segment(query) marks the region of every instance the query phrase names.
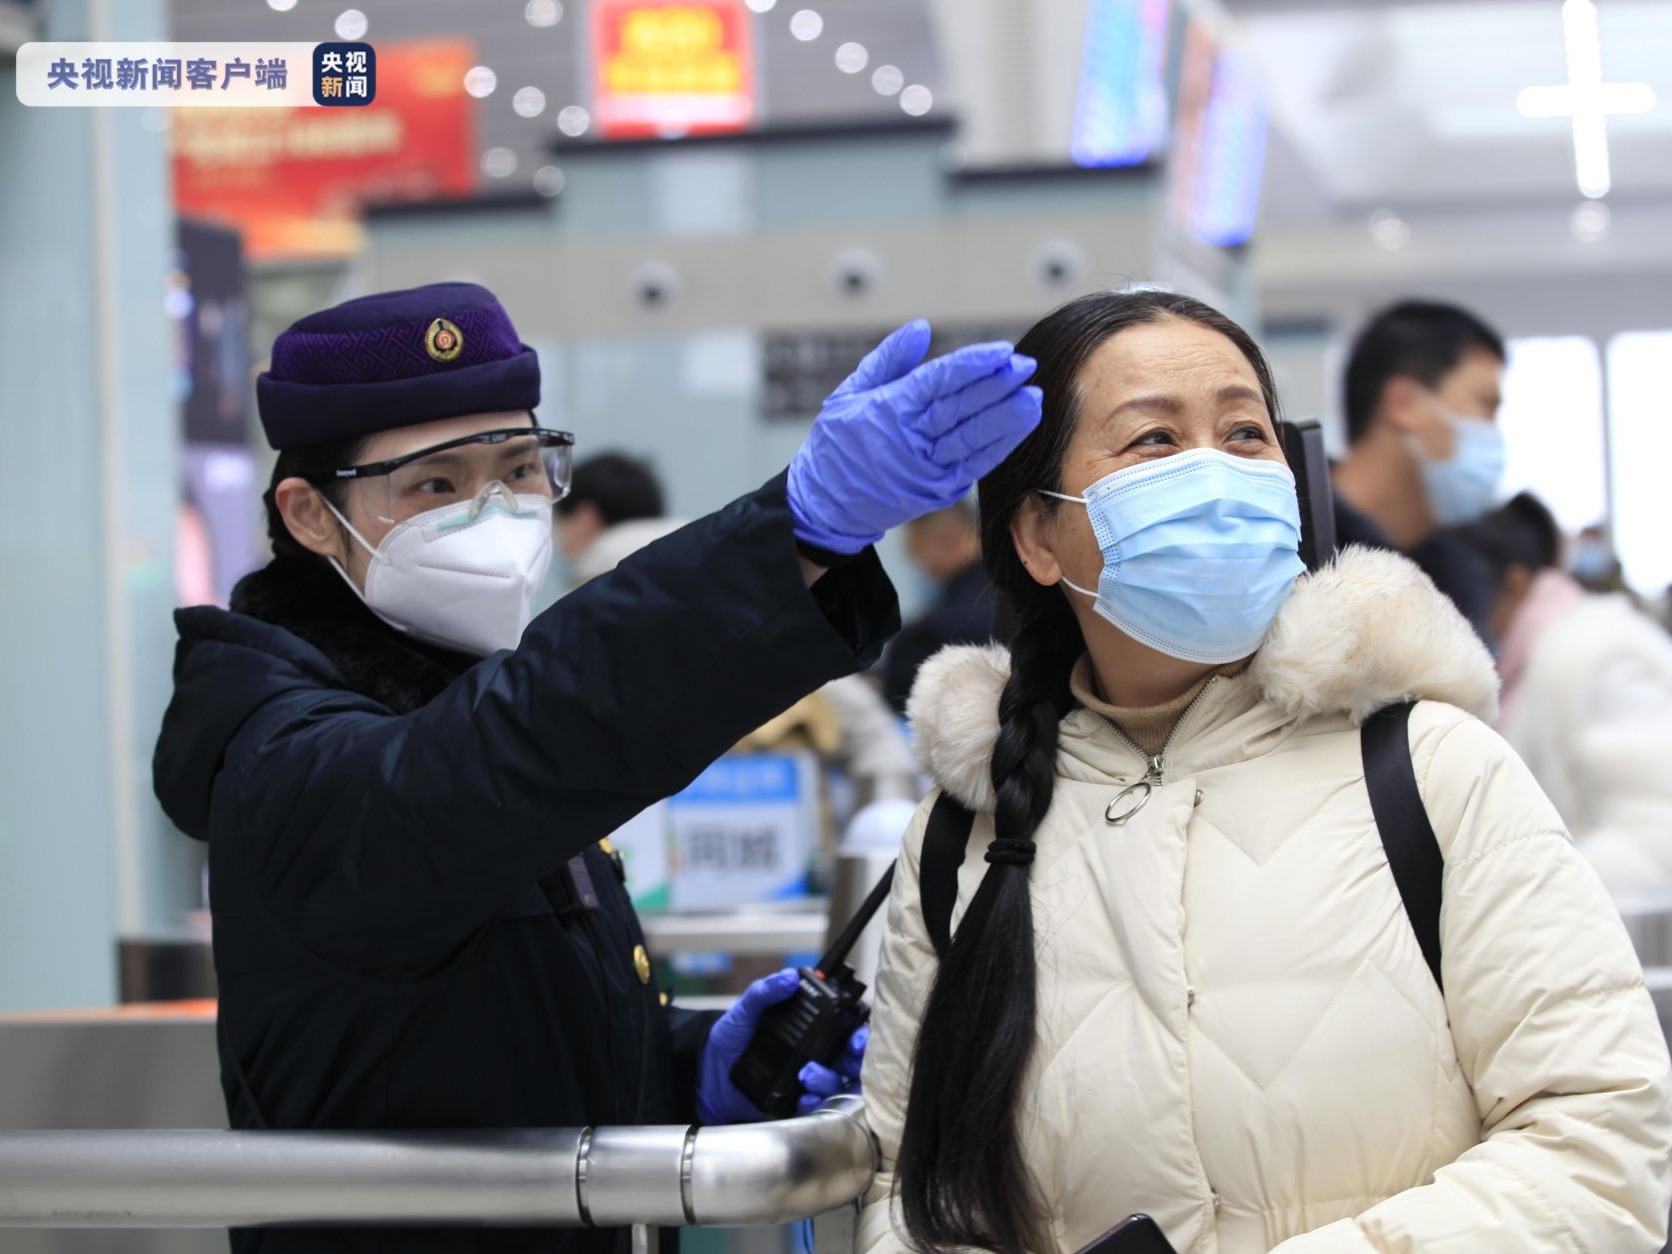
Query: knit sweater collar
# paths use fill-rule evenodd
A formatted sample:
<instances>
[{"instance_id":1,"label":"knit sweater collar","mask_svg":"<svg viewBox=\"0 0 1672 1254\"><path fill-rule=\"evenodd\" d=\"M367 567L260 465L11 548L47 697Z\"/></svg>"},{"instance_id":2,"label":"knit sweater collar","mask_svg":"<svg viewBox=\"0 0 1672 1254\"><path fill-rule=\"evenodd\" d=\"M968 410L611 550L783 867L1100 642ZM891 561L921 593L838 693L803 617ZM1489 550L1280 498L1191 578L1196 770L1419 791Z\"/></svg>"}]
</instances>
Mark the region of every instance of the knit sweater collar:
<instances>
[{"instance_id":1,"label":"knit sweater collar","mask_svg":"<svg viewBox=\"0 0 1672 1254\"><path fill-rule=\"evenodd\" d=\"M1237 676L1247 669L1247 660L1221 666L1203 677L1177 696L1159 704L1142 707L1117 706L1099 696L1097 679L1089 654L1082 656L1072 672L1070 683L1072 695L1084 707L1106 718L1146 754L1153 757L1162 753L1177 722L1215 676Z\"/></svg>"}]
</instances>

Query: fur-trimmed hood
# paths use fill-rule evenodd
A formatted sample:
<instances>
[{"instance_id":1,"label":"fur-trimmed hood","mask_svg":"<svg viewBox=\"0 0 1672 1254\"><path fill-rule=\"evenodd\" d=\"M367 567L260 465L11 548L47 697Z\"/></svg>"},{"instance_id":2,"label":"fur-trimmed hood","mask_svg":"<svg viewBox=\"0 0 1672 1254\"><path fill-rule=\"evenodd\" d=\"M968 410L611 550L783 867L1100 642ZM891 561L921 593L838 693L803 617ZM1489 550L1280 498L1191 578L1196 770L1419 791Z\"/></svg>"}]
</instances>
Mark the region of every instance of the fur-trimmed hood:
<instances>
[{"instance_id":1,"label":"fur-trimmed hood","mask_svg":"<svg viewBox=\"0 0 1672 1254\"><path fill-rule=\"evenodd\" d=\"M1322 715L1346 715L1357 725L1377 710L1408 699L1451 703L1488 723L1496 718L1498 679L1491 655L1462 615L1413 562L1393 552L1354 547L1344 550L1330 565L1299 580L1244 678L1259 698L1289 725ZM1009 675L1009 654L1001 645L950 647L929 660L920 670L908 706L920 763L939 785L971 809L988 812L994 804L988 766L998 731L997 702Z\"/></svg>"}]
</instances>

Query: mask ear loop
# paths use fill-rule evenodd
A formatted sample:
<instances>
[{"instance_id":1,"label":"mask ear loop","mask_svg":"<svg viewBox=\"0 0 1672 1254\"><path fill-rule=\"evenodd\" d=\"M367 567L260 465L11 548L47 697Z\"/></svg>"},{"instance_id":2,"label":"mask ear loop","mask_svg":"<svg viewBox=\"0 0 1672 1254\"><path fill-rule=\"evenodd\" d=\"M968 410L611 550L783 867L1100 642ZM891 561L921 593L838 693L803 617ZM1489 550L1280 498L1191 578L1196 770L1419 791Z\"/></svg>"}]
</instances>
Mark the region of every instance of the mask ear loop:
<instances>
[{"instance_id":1,"label":"mask ear loop","mask_svg":"<svg viewBox=\"0 0 1672 1254\"><path fill-rule=\"evenodd\" d=\"M1050 490L1042 489L1036 489L1037 494L1072 503L1089 504L1083 496L1073 496ZM1095 591L1086 589L1075 583L1063 575L1059 581L1076 592L1095 601L1098 595Z\"/></svg>"},{"instance_id":2,"label":"mask ear loop","mask_svg":"<svg viewBox=\"0 0 1672 1254\"><path fill-rule=\"evenodd\" d=\"M377 555L377 549L368 543L358 531L334 505L321 493L321 499L326 507L348 532L367 552L374 559Z\"/></svg>"},{"instance_id":3,"label":"mask ear loop","mask_svg":"<svg viewBox=\"0 0 1672 1254\"><path fill-rule=\"evenodd\" d=\"M331 513L347 531L369 554L374 564L378 557L377 549L370 545L358 531L322 492L319 497ZM360 600L370 608L370 604L364 593L348 574L345 567L332 555L326 559L332 567Z\"/></svg>"}]
</instances>

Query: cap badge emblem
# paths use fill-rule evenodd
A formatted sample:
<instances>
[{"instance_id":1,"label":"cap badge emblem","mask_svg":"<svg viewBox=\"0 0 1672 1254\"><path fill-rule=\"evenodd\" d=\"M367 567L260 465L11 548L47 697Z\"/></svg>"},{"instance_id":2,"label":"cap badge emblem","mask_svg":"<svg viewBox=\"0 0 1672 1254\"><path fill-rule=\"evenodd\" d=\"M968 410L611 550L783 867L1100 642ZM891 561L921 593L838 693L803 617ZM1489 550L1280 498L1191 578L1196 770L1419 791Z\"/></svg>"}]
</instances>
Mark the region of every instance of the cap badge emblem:
<instances>
[{"instance_id":1,"label":"cap badge emblem","mask_svg":"<svg viewBox=\"0 0 1672 1254\"><path fill-rule=\"evenodd\" d=\"M425 337L425 347L429 356L436 361L445 362L451 361L459 356L464 346L464 337L458 327L447 319L438 317L429 325Z\"/></svg>"}]
</instances>

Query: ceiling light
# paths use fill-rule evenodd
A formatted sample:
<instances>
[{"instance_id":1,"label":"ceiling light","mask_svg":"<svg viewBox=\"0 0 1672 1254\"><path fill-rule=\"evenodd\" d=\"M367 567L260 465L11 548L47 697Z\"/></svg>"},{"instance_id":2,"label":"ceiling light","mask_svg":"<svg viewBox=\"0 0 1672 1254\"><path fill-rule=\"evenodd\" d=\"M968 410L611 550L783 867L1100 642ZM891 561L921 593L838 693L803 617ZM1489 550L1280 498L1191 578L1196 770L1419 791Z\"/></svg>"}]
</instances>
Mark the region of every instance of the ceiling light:
<instances>
[{"instance_id":1,"label":"ceiling light","mask_svg":"<svg viewBox=\"0 0 1672 1254\"><path fill-rule=\"evenodd\" d=\"M534 86L526 86L517 91L513 98L513 109L520 116L526 118L535 118L545 111L546 97L542 90Z\"/></svg>"},{"instance_id":2,"label":"ceiling light","mask_svg":"<svg viewBox=\"0 0 1672 1254\"><path fill-rule=\"evenodd\" d=\"M1607 236L1611 223L1611 212L1606 204L1596 201L1587 201L1575 208L1570 219L1570 228L1574 238L1584 243L1595 243Z\"/></svg>"},{"instance_id":3,"label":"ceiling light","mask_svg":"<svg viewBox=\"0 0 1672 1254\"><path fill-rule=\"evenodd\" d=\"M872 76L872 86L877 93L886 96L892 96L900 92L905 82L903 73L895 66L886 64L878 67Z\"/></svg>"},{"instance_id":4,"label":"ceiling light","mask_svg":"<svg viewBox=\"0 0 1672 1254\"><path fill-rule=\"evenodd\" d=\"M1521 114L1531 118L1570 117L1575 159L1576 180L1583 195L1599 199L1610 191L1611 177L1606 124L1608 115L1647 112L1655 107L1655 92L1646 82L1606 83L1602 81L1600 38L1595 0L1565 0L1562 9L1568 83L1524 88L1516 101Z\"/></svg>"},{"instance_id":5,"label":"ceiling light","mask_svg":"<svg viewBox=\"0 0 1672 1254\"><path fill-rule=\"evenodd\" d=\"M1610 114L1641 114L1651 112L1656 106L1657 98L1652 86L1645 82L1599 83L1595 100L1603 113ZM1522 115L1533 119L1564 118L1572 115L1572 88L1568 85L1525 87L1518 95L1518 108Z\"/></svg>"},{"instance_id":6,"label":"ceiling light","mask_svg":"<svg viewBox=\"0 0 1672 1254\"><path fill-rule=\"evenodd\" d=\"M590 114L583 106L572 105L564 108L557 114L557 127L563 134L572 138L584 135L590 127Z\"/></svg>"},{"instance_id":7,"label":"ceiling light","mask_svg":"<svg viewBox=\"0 0 1672 1254\"><path fill-rule=\"evenodd\" d=\"M911 116L922 116L928 113L932 107L933 101L931 92L927 87L920 85L913 85L905 88L900 94L899 100L902 110Z\"/></svg>"},{"instance_id":8,"label":"ceiling light","mask_svg":"<svg viewBox=\"0 0 1672 1254\"><path fill-rule=\"evenodd\" d=\"M747 7L752 11L759 14L763 14L771 11L776 5L777 0L746 0Z\"/></svg>"},{"instance_id":9,"label":"ceiling light","mask_svg":"<svg viewBox=\"0 0 1672 1254\"><path fill-rule=\"evenodd\" d=\"M335 32L339 39L347 41L357 41L363 38L367 31L369 23L364 13L356 9L347 9L337 16L334 27Z\"/></svg>"},{"instance_id":10,"label":"ceiling light","mask_svg":"<svg viewBox=\"0 0 1672 1254\"><path fill-rule=\"evenodd\" d=\"M1596 9L1593 0L1564 0L1563 13L1569 80L1573 89L1572 120L1577 179L1581 192L1588 197L1596 198L1606 195L1611 185L1605 115L1600 111L1601 55Z\"/></svg>"},{"instance_id":11,"label":"ceiling light","mask_svg":"<svg viewBox=\"0 0 1672 1254\"><path fill-rule=\"evenodd\" d=\"M800 41L807 42L817 39L823 30L824 23L822 18L815 10L804 9L795 13L791 20L790 29L793 36Z\"/></svg>"},{"instance_id":12,"label":"ceiling light","mask_svg":"<svg viewBox=\"0 0 1672 1254\"><path fill-rule=\"evenodd\" d=\"M1368 229L1373 242L1379 247L1388 251L1396 251L1403 248L1410 242L1412 235L1411 228L1399 215L1390 210L1383 209L1372 213L1368 221Z\"/></svg>"},{"instance_id":13,"label":"ceiling light","mask_svg":"<svg viewBox=\"0 0 1672 1254\"><path fill-rule=\"evenodd\" d=\"M546 165L537 170L533 177L533 184L536 191L543 196L555 197L563 191L566 179L561 168L555 165Z\"/></svg>"},{"instance_id":14,"label":"ceiling light","mask_svg":"<svg viewBox=\"0 0 1672 1254\"><path fill-rule=\"evenodd\" d=\"M556 0L529 0L524 12L526 22L532 27L541 28L552 27L560 21L563 15L563 6Z\"/></svg>"},{"instance_id":15,"label":"ceiling light","mask_svg":"<svg viewBox=\"0 0 1672 1254\"><path fill-rule=\"evenodd\" d=\"M497 86L497 76L493 70L488 67L478 65L467 71L463 80L464 88L469 95L476 98L485 98L493 93Z\"/></svg>"},{"instance_id":16,"label":"ceiling light","mask_svg":"<svg viewBox=\"0 0 1672 1254\"><path fill-rule=\"evenodd\" d=\"M840 45L835 51L835 63L838 69L847 74L855 74L863 70L868 62L868 50L861 44L849 41Z\"/></svg>"},{"instance_id":17,"label":"ceiling light","mask_svg":"<svg viewBox=\"0 0 1672 1254\"><path fill-rule=\"evenodd\" d=\"M515 172L518 163L516 153L508 147L494 147L485 151L482 158L482 168L484 173L493 178L500 179L507 177Z\"/></svg>"},{"instance_id":18,"label":"ceiling light","mask_svg":"<svg viewBox=\"0 0 1672 1254\"><path fill-rule=\"evenodd\" d=\"M268 7L275 12L289 12L295 8L297 0L267 0Z\"/></svg>"}]
</instances>

